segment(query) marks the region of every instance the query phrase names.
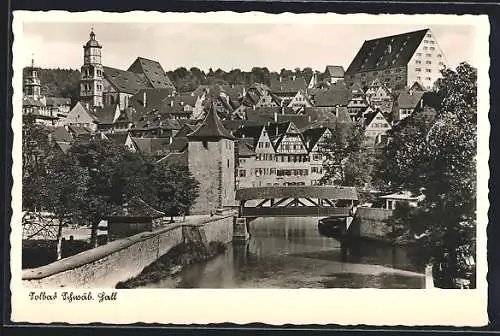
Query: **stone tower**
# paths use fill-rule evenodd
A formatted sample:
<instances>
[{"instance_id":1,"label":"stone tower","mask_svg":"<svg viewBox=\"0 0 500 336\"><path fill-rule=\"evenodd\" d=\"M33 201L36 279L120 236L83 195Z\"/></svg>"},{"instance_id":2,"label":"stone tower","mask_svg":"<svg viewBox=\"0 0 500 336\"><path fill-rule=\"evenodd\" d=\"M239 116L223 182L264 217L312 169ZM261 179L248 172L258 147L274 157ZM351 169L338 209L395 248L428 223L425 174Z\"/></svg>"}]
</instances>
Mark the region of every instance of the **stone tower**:
<instances>
[{"instance_id":1,"label":"stone tower","mask_svg":"<svg viewBox=\"0 0 500 336\"><path fill-rule=\"evenodd\" d=\"M102 47L95 38L95 34L92 28L90 34L90 38L83 47L84 51L84 63L81 69L80 92L80 100L87 108L96 107L103 107L103 69L101 59L101 51Z\"/></svg>"},{"instance_id":2,"label":"stone tower","mask_svg":"<svg viewBox=\"0 0 500 336\"><path fill-rule=\"evenodd\" d=\"M200 184L199 196L195 202L191 211L192 214L207 214L220 208L235 205L235 139L223 125L217 114L215 104L212 102L208 109L207 113L203 122L191 133L187 135L188 141L188 162L189 170L194 177Z\"/></svg>"},{"instance_id":3,"label":"stone tower","mask_svg":"<svg viewBox=\"0 0 500 336\"><path fill-rule=\"evenodd\" d=\"M25 78L24 87L25 96L38 100L41 98L41 85L39 77L38 79L38 74L34 64L34 59L32 59L31 67L29 69L29 73L27 77Z\"/></svg>"}]
</instances>

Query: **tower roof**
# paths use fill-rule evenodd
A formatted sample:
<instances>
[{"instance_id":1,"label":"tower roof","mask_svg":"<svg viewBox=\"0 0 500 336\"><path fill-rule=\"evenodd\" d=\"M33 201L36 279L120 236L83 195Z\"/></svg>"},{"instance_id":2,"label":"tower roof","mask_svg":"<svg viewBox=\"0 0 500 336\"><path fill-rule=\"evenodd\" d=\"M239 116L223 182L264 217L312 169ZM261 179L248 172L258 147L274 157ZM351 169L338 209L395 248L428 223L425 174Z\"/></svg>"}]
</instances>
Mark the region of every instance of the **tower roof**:
<instances>
[{"instance_id":1,"label":"tower roof","mask_svg":"<svg viewBox=\"0 0 500 336\"><path fill-rule=\"evenodd\" d=\"M84 47L93 47L102 48L102 47L99 43L95 38L95 34L92 27L90 34L89 33L90 38L87 42Z\"/></svg>"},{"instance_id":2,"label":"tower roof","mask_svg":"<svg viewBox=\"0 0 500 336\"><path fill-rule=\"evenodd\" d=\"M213 100L208 109L206 116L204 120L200 125L200 126L187 136L189 140L199 140L220 139L224 138L233 140L235 139L230 133L223 125L216 112L216 106Z\"/></svg>"}]
</instances>

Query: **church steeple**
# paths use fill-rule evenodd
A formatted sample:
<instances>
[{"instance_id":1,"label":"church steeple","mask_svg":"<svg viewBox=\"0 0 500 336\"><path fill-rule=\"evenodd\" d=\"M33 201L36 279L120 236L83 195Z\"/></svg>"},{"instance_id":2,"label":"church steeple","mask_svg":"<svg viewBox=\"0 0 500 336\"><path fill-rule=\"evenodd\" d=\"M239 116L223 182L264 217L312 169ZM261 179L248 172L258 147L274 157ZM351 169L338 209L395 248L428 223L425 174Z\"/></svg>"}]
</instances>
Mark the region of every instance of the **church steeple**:
<instances>
[{"instance_id":1,"label":"church steeple","mask_svg":"<svg viewBox=\"0 0 500 336\"><path fill-rule=\"evenodd\" d=\"M102 47L96 39L94 30L92 26L89 36L90 38L83 47L84 51L84 63L81 69L80 93L81 101L88 107L103 107L103 69L101 59L101 51Z\"/></svg>"},{"instance_id":2,"label":"church steeple","mask_svg":"<svg viewBox=\"0 0 500 336\"><path fill-rule=\"evenodd\" d=\"M37 100L41 97L41 85L40 80L38 77L37 69L35 68L34 55L32 55L31 67L29 69L29 74L26 78L24 84L24 91L26 96L29 97L33 98Z\"/></svg>"}]
</instances>

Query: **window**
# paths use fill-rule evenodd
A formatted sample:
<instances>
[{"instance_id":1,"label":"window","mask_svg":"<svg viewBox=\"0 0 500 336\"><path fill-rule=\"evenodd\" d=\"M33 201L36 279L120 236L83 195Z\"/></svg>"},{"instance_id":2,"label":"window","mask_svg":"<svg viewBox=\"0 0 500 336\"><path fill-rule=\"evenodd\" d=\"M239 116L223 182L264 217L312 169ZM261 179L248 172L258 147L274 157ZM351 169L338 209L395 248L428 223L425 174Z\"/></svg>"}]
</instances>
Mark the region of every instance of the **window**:
<instances>
[{"instance_id":1,"label":"window","mask_svg":"<svg viewBox=\"0 0 500 336\"><path fill-rule=\"evenodd\" d=\"M415 71L420 72L421 70L421 68L415 68Z\"/></svg>"},{"instance_id":2,"label":"window","mask_svg":"<svg viewBox=\"0 0 500 336\"><path fill-rule=\"evenodd\" d=\"M263 148L263 142L259 142L258 145L259 148Z\"/></svg>"},{"instance_id":3,"label":"window","mask_svg":"<svg viewBox=\"0 0 500 336\"><path fill-rule=\"evenodd\" d=\"M426 61L426 65L427 64L429 65L433 63L430 61Z\"/></svg>"},{"instance_id":4,"label":"window","mask_svg":"<svg viewBox=\"0 0 500 336\"><path fill-rule=\"evenodd\" d=\"M441 54L437 54L437 57L440 58L443 56Z\"/></svg>"},{"instance_id":5,"label":"window","mask_svg":"<svg viewBox=\"0 0 500 336\"><path fill-rule=\"evenodd\" d=\"M426 77L426 80L430 81L432 79L430 77Z\"/></svg>"},{"instance_id":6,"label":"window","mask_svg":"<svg viewBox=\"0 0 500 336\"><path fill-rule=\"evenodd\" d=\"M428 50L428 48L429 47L425 46L424 45L423 50Z\"/></svg>"},{"instance_id":7,"label":"window","mask_svg":"<svg viewBox=\"0 0 500 336\"><path fill-rule=\"evenodd\" d=\"M417 64L421 64L421 61L420 60L416 60L415 63Z\"/></svg>"},{"instance_id":8,"label":"window","mask_svg":"<svg viewBox=\"0 0 500 336\"><path fill-rule=\"evenodd\" d=\"M419 76L418 75L417 80L421 80L421 77Z\"/></svg>"},{"instance_id":9,"label":"window","mask_svg":"<svg viewBox=\"0 0 500 336\"><path fill-rule=\"evenodd\" d=\"M430 47L430 50L435 50L435 47Z\"/></svg>"},{"instance_id":10,"label":"window","mask_svg":"<svg viewBox=\"0 0 500 336\"><path fill-rule=\"evenodd\" d=\"M416 55L417 57L422 56L422 53L417 53Z\"/></svg>"},{"instance_id":11,"label":"window","mask_svg":"<svg viewBox=\"0 0 500 336\"><path fill-rule=\"evenodd\" d=\"M428 73L432 72L432 70L430 69L426 69L427 74Z\"/></svg>"},{"instance_id":12,"label":"window","mask_svg":"<svg viewBox=\"0 0 500 336\"><path fill-rule=\"evenodd\" d=\"M424 40L424 44L427 44L429 41L428 40Z\"/></svg>"},{"instance_id":13,"label":"window","mask_svg":"<svg viewBox=\"0 0 500 336\"><path fill-rule=\"evenodd\" d=\"M265 142L265 148L269 148L270 147L270 143L269 142Z\"/></svg>"},{"instance_id":14,"label":"window","mask_svg":"<svg viewBox=\"0 0 500 336\"><path fill-rule=\"evenodd\" d=\"M239 177L246 177L246 170L239 170Z\"/></svg>"},{"instance_id":15,"label":"window","mask_svg":"<svg viewBox=\"0 0 500 336\"><path fill-rule=\"evenodd\" d=\"M428 42L431 44L435 44L435 41L432 40Z\"/></svg>"},{"instance_id":16,"label":"window","mask_svg":"<svg viewBox=\"0 0 500 336\"><path fill-rule=\"evenodd\" d=\"M425 35L427 36L425 37L430 38L431 36L431 34L429 33Z\"/></svg>"},{"instance_id":17,"label":"window","mask_svg":"<svg viewBox=\"0 0 500 336\"><path fill-rule=\"evenodd\" d=\"M429 54L426 54L426 57L431 57L433 55Z\"/></svg>"}]
</instances>

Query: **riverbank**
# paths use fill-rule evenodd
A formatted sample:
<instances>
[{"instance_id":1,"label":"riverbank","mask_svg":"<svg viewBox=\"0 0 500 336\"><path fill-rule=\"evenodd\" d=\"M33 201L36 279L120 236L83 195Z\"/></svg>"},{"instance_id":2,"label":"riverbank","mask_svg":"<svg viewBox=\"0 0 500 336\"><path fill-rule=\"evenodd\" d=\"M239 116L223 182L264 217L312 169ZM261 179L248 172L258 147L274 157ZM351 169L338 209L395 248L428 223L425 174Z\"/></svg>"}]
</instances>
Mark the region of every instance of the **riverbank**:
<instances>
[{"instance_id":1,"label":"riverbank","mask_svg":"<svg viewBox=\"0 0 500 336\"><path fill-rule=\"evenodd\" d=\"M141 287L149 284L158 282L165 279L176 275L186 266L210 260L226 251L226 245L220 242L211 242L207 244L200 242L183 243L173 248L167 253L151 264L145 267L139 275L123 282L119 282L116 286L117 289L127 289Z\"/></svg>"}]
</instances>

